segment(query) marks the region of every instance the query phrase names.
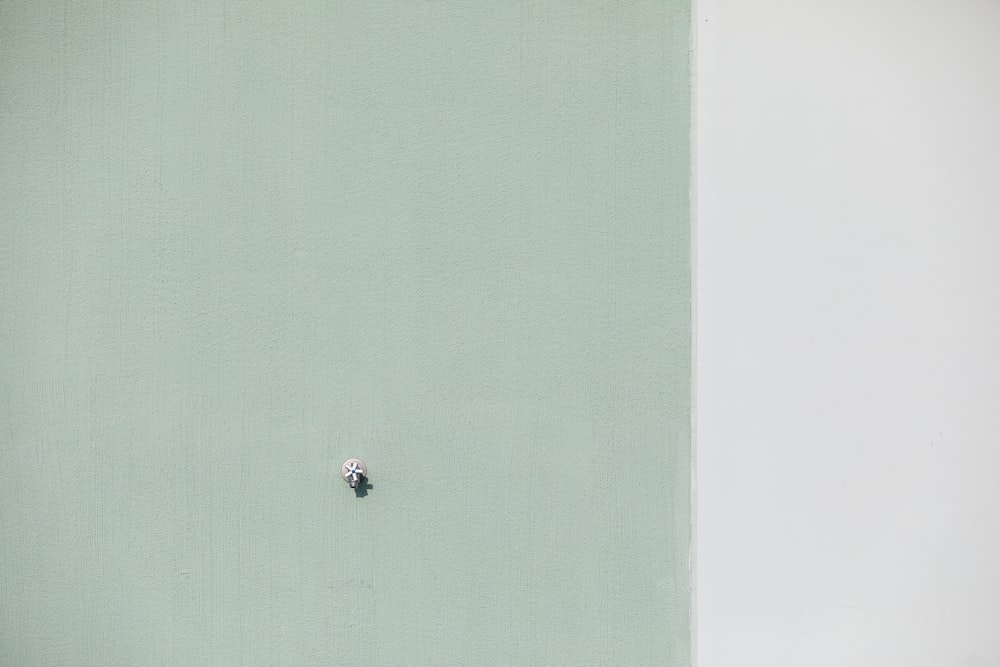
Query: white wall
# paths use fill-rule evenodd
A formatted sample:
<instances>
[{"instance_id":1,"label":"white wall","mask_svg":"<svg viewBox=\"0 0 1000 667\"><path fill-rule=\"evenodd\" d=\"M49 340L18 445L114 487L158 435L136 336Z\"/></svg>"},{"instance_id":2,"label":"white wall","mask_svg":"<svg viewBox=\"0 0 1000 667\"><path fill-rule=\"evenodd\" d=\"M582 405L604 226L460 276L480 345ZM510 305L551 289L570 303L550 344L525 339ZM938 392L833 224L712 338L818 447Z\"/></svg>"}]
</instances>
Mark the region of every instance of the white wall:
<instances>
[{"instance_id":1,"label":"white wall","mask_svg":"<svg viewBox=\"0 0 1000 667\"><path fill-rule=\"evenodd\" d=\"M699 667L946 666L1000 665L1000 3L995 0L811 0L698 0L696 9L697 151L697 639Z\"/></svg>"}]
</instances>

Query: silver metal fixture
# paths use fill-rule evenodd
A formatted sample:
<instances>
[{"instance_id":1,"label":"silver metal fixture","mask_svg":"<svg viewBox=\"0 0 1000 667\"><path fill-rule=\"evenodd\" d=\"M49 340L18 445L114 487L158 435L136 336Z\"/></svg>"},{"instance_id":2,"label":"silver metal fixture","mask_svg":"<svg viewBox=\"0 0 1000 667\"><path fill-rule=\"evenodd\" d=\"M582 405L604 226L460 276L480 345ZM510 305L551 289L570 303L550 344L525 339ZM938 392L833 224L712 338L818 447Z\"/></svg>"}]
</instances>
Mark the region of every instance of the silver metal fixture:
<instances>
[{"instance_id":1,"label":"silver metal fixture","mask_svg":"<svg viewBox=\"0 0 1000 667\"><path fill-rule=\"evenodd\" d=\"M348 483L351 488L357 488L367 475L367 470L364 462L357 458L353 458L346 461L342 467L342 477Z\"/></svg>"}]
</instances>

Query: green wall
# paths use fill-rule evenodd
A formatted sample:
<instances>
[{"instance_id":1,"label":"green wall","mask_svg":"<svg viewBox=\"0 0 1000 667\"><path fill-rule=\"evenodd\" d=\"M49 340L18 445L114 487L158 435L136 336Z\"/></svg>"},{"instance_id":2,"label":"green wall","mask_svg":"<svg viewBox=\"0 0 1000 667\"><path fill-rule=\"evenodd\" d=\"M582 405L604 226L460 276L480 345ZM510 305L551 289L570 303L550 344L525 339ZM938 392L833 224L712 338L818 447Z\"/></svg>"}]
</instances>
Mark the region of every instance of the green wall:
<instances>
[{"instance_id":1,"label":"green wall","mask_svg":"<svg viewBox=\"0 0 1000 667\"><path fill-rule=\"evenodd\" d=\"M689 11L686 0L627 2L182 2L5 0L0 12L0 665L690 665L689 531L690 519ZM339 478L340 463L352 455L368 462L371 487L359 498Z\"/></svg>"}]
</instances>

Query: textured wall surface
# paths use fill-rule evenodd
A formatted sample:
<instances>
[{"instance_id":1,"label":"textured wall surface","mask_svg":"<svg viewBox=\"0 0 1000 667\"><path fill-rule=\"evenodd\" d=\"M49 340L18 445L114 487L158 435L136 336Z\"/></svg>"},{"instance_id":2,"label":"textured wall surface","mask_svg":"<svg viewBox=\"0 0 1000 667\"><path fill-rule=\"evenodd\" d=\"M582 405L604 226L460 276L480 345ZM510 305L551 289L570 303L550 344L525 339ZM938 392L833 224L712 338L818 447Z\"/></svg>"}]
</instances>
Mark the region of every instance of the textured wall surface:
<instances>
[{"instance_id":1,"label":"textured wall surface","mask_svg":"<svg viewBox=\"0 0 1000 667\"><path fill-rule=\"evenodd\" d=\"M0 665L288 664L403 665L689 665L689 19L687 2L62 2L6 0L0 10ZM372 486L359 498L337 476L348 455L367 460Z\"/></svg>"}]
</instances>

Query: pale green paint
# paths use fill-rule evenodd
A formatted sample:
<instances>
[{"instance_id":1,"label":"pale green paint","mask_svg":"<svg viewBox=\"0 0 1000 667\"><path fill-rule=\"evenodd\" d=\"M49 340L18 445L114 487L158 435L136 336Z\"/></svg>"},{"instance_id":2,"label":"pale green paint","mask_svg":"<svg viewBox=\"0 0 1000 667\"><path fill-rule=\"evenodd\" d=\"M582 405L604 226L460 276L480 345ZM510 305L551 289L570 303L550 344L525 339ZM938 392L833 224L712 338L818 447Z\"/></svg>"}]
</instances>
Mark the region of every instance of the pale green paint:
<instances>
[{"instance_id":1,"label":"pale green paint","mask_svg":"<svg viewBox=\"0 0 1000 667\"><path fill-rule=\"evenodd\" d=\"M686 2L183 2L6 0L0 9L0 665L689 665L689 178L688 8ZM373 488L358 499L338 477L339 464L350 455L367 460Z\"/></svg>"}]
</instances>

